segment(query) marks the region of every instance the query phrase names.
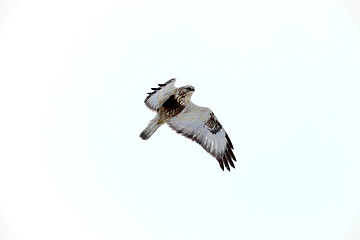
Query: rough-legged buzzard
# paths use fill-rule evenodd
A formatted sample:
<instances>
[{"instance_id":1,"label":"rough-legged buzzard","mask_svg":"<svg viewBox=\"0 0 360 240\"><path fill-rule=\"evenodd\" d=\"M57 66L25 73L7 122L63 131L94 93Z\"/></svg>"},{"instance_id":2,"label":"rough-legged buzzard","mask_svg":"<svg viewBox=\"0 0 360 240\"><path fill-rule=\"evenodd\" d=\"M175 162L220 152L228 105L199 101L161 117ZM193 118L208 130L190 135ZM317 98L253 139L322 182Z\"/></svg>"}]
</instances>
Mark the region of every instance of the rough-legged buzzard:
<instances>
[{"instance_id":1,"label":"rough-legged buzzard","mask_svg":"<svg viewBox=\"0 0 360 240\"><path fill-rule=\"evenodd\" d=\"M147 93L149 94L144 101L147 107L158 113L153 120L151 120L149 124L140 135L141 138L145 140L149 139L154 132L162 125L166 123L175 131L192 140L198 143L208 152L217 159L222 170L224 170L224 165L230 172L230 166L235 168L233 161L237 161L232 150L233 146L228 135L212 111L208 108L198 106L191 102L190 99L195 90L193 86L189 85L177 88L174 85L176 79L174 78L155 88L152 88L153 92Z\"/></svg>"}]
</instances>

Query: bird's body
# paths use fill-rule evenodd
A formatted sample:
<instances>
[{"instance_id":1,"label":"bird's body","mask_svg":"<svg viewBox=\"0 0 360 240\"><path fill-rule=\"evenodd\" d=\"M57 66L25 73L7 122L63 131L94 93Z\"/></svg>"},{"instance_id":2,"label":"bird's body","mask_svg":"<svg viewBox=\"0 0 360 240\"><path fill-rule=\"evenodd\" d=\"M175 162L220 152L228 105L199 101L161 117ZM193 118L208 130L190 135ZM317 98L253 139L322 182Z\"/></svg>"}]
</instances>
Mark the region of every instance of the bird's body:
<instances>
[{"instance_id":1,"label":"bird's body","mask_svg":"<svg viewBox=\"0 0 360 240\"><path fill-rule=\"evenodd\" d=\"M233 146L227 134L212 111L208 108L201 107L194 104L189 100L195 90L193 86L189 85L179 88L177 88L173 85L176 79L172 79L163 84L159 84L159 88L152 88L153 92L149 93L145 101L146 106L157 112L155 118L151 120L149 124L140 135L141 138L145 140L149 139L154 132L162 125L166 123L177 132L197 142L208 152L218 160L220 166L224 171L224 165L230 171L229 164L235 168L233 161L237 161L232 151Z\"/></svg>"},{"instance_id":2,"label":"bird's body","mask_svg":"<svg viewBox=\"0 0 360 240\"><path fill-rule=\"evenodd\" d=\"M190 99L190 97L192 93L187 90L180 89L176 89L173 95L169 95L171 96L166 100L158 111L158 113L160 116L160 120L165 123L166 122L178 115L186 106L186 105Z\"/></svg>"}]
</instances>

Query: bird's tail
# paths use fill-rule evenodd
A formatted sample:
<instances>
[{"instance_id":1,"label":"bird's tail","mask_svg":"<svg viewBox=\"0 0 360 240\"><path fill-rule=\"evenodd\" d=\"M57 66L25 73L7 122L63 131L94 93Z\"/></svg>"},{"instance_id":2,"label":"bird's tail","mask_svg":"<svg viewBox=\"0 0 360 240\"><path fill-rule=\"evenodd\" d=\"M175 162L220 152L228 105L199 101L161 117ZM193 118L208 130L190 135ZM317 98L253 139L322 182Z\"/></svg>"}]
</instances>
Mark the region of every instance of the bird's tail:
<instances>
[{"instance_id":1,"label":"bird's tail","mask_svg":"<svg viewBox=\"0 0 360 240\"><path fill-rule=\"evenodd\" d=\"M144 140L145 140L149 139L152 135L162 124L159 124L158 122L158 118L155 117L153 120L151 120L147 127L141 132L140 137Z\"/></svg>"}]
</instances>

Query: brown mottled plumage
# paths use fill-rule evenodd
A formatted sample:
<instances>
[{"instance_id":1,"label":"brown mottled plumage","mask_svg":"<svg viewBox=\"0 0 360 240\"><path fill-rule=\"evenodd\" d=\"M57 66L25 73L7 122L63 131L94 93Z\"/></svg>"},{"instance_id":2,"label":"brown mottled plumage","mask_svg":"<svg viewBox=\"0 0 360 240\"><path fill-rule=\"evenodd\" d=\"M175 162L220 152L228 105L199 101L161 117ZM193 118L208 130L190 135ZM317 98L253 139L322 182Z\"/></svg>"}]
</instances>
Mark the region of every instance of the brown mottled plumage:
<instances>
[{"instance_id":1,"label":"brown mottled plumage","mask_svg":"<svg viewBox=\"0 0 360 240\"><path fill-rule=\"evenodd\" d=\"M159 115L160 113L160 117L159 124L164 123L166 122L180 113L186 106L187 101L186 100L186 95L189 94L189 91L181 88L176 90L174 94L172 95L166 100L158 111Z\"/></svg>"}]
</instances>

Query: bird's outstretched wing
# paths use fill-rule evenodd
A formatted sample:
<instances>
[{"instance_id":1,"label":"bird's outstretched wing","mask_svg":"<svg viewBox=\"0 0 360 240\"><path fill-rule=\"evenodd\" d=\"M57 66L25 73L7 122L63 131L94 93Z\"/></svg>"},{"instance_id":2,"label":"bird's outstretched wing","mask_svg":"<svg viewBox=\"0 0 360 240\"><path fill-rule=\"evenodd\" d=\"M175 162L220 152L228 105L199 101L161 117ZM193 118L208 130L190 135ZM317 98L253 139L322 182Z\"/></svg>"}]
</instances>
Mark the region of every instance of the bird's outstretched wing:
<instances>
[{"instance_id":1,"label":"bird's outstretched wing","mask_svg":"<svg viewBox=\"0 0 360 240\"><path fill-rule=\"evenodd\" d=\"M145 105L150 109L154 111L157 111L162 105L173 93L176 88L175 88L174 84L176 80L177 79L173 78L163 84L157 84L160 86L157 88L150 88L154 91L147 94L149 94L144 101Z\"/></svg>"},{"instance_id":2,"label":"bird's outstretched wing","mask_svg":"<svg viewBox=\"0 0 360 240\"><path fill-rule=\"evenodd\" d=\"M208 108L197 106L190 101L182 112L168 122L169 126L177 132L190 139L198 143L208 152L217 159L222 170L224 170L224 165L230 172L230 166L235 167L233 160L236 161L235 156L232 150L233 146L229 137L222 126L217 119L213 112Z\"/></svg>"}]
</instances>

